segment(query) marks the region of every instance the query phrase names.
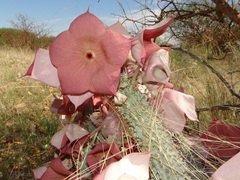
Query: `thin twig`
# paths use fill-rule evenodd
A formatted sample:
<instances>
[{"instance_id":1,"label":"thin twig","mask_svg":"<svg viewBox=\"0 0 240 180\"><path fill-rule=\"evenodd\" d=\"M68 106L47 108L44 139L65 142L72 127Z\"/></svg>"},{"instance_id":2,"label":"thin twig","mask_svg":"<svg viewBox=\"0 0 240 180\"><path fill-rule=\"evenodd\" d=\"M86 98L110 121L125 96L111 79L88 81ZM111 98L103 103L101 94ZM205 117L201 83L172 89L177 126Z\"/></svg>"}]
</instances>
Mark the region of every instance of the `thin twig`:
<instances>
[{"instance_id":1,"label":"thin twig","mask_svg":"<svg viewBox=\"0 0 240 180\"><path fill-rule=\"evenodd\" d=\"M240 109L240 104L236 104L238 105L219 105L210 107L202 108L197 108L196 111L199 112L204 111L219 110L236 110Z\"/></svg>"},{"instance_id":2,"label":"thin twig","mask_svg":"<svg viewBox=\"0 0 240 180\"><path fill-rule=\"evenodd\" d=\"M200 62L210 69L223 83L227 88L230 93L234 96L240 99L240 95L235 92L231 87L231 86L221 74L217 71L210 65L204 60L190 52L186 50L181 48L182 47L175 47L171 49L176 50L177 50L186 54L187 54L194 59Z\"/></svg>"}]
</instances>

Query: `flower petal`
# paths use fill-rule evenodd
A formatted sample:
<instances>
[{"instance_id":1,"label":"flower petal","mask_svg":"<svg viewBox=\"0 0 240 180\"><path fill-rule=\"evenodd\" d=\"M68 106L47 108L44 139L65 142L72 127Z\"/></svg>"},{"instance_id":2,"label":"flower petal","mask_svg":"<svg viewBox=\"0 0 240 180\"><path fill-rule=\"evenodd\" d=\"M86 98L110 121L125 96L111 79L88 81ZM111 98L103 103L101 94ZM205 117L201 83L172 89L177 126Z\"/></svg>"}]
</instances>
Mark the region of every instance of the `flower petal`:
<instances>
[{"instance_id":1,"label":"flower petal","mask_svg":"<svg viewBox=\"0 0 240 180\"><path fill-rule=\"evenodd\" d=\"M30 78L40 81L47 84L51 86L58 87L60 86L60 84L57 73L57 69L55 68L51 62L49 55L49 51L47 50L42 49L38 49L35 56L33 64L30 67L27 73L25 74L30 76Z\"/></svg>"},{"instance_id":2,"label":"flower petal","mask_svg":"<svg viewBox=\"0 0 240 180\"><path fill-rule=\"evenodd\" d=\"M32 170L34 175L35 180L36 179L40 179L43 174L45 173L48 168L45 166L41 167L40 167Z\"/></svg>"},{"instance_id":3,"label":"flower petal","mask_svg":"<svg viewBox=\"0 0 240 180\"><path fill-rule=\"evenodd\" d=\"M108 27L108 29L110 29L115 31L129 39L130 38L132 37L130 35L124 26L118 21L119 22L117 22L114 24Z\"/></svg>"},{"instance_id":4,"label":"flower petal","mask_svg":"<svg viewBox=\"0 0 240 180\"><path fill-rule=\"evenodd\" d=\"M92 93L88 92L84 94L79 96L74 96L68 95L68 97L73 104L74 104L75 108L75 109L82 104L88 99L92 97L94 95Z\"/></svg>"},{"instance_id":5,"label":"flower petal","mask_svg":"<svg viewBox=\"0 0 240 180\"><path fill-rule=\"evenodd\" d=\"M60 149L62 147L62 143L64 135L66 134L66 135L70 141L70 143L77 139L78 139L88 134L88 132L84 129L78 125L72 123L68 125L63 127L61 130L54 134L51 140L51 144L57 148Z\"/></svg>"},{"instance_id":6,"label":"flower petal","mask_svg":"<svg viewBox=\"0 0 240 180\"><path fill-rule=\"evenodd\" d=\"M240 161L240 152L234 156L217 169L213 174L210 179L211 180L236 180L240 179Z\"/></svg>"},{"instance_id":7,"label":"flower petal","mask_svg":"<svg viewBox=\"0 0 240 180\"><path fill-rule=\"evenodd\" d=\"M164 19L158 23L145 29L144 32L143 38L146 40L148 40L152 38L155 38L163 34L170 25L173 22L174 18L166 18Z\"/></svg>"},{"instance_id":8,"label":"flower petal","mask_svg":"<svg viewBox=\"0 0 240 180\"><path fill-rule=\"evenodd\" d=\"M123 176L127 175L127 176L132 178L132 177L138 180L147 180L149 177L149 161L151 154L150 152L147 152L143 153L131 153L122 158L119 162L112 163L112 164L107 167L106 173L104 177L104 180L117 180Z\"/></svg>"},{"instance_id":9,"label":"flower petal","mask_svg":"<svg viewBox=\"0 0 240 180\"><path fill-rule=\"evenodd\" d=\"M164 49L161 49L151 55L147 61L143 72L143 83L147 84L149 84L147 83L154 84L160 83L165 84L169 81L169 77L171 73L170 69L169 68L169 62L170 60L169 55L169 51L168 51Z\"/></svg>"},{"instance_id":10,"label":"flower petal","mask_svg":"<svg viewBox=\"0 0 240 180\"><path fill-rule=\"evenodd\" d=\"M181 132L182 132L186 122L185 118L185 114L189 119L194 120L198 120L197 115L195 109L195 105L194 98L191 96L168 88L164 88L163 90L162 101L162 105L159 110L159 112L164 118L163 125L168 129L172 131Z\"/></svg>"},{"instance_id":11,"label":"flower petal","mask_svg":"<svg viewBox=\"0 0 240 180\"><path fill-rule=\"evenodd\" d=\"M221 121L216 118L214 118L207 131L201 135L201 139L202 143L208 151L211 154L221 159L225 159L230 158L236 154L240 151L240 127L235 126L231 125L228 125Z\"/></svg>"}]
</instances>

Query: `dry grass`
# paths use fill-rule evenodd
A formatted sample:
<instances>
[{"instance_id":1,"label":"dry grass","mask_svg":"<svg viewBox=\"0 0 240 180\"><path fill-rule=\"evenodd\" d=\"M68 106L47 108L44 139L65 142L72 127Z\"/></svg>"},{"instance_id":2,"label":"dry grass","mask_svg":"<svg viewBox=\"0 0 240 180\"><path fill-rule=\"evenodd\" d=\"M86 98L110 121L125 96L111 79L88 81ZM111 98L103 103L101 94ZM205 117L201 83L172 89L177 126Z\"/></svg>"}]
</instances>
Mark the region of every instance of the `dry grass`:
<instances>
[{"instance_id":1,"label":"dry grass","mask_svg":"<svg viewBox=\"0 0 240 180\"><path fill-rule=\"evenodd\" d=\"M193 59L190 59L188 55L181 54L181 53L176 51L172 51L172 60L171 69L173 72L171 79L176 89L183 87L185 93L189 94L194 96L196 103L196 108L203 108L221 105L228 105L239 104L240 100L233 96L215 74L214 74L204 65L200 63ZM230 84L236 93L240 94L240 81L239 76L240 72L236 72L235 71L240 69L240 64L239 51L236 49L232 49L232 53L230 53L222 60L207 60L207 62L219 72ZM199 113L200 126L200 130L205 130L214 117L215 117L229 124L240 126L239 119L240 117L239 110L235 109L226 111L221 110L203 111ZM201 58L205 60L207 59L207 54L203 49L198 48L190 50L195 54ZM235 72L235 73L230 73L228 72Z\"/></svg>"}]
</instances>

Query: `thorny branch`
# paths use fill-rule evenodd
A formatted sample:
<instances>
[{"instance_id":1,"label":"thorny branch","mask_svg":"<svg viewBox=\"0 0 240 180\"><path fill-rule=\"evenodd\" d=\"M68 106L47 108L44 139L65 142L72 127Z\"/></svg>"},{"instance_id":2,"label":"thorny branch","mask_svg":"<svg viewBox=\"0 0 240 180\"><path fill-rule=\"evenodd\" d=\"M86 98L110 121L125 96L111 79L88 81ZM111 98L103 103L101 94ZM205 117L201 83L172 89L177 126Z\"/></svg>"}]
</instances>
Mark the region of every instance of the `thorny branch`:
<instances>
[{"instance_id":1,"label":"thorny branch","mask_svg":"<svg viewBox=\"0 0 240 180\"><path fill-rule=\"evenodd\" d=\"M204 60L197 56L186 50L181 48L182 47L176 47L171 49L177 50L188 55L194 59L202 63L203 64L213 72L223 83L227 88L230 93L234 96L240 99L240 94L237 94L231 87L231 86L221 74L217 71L210 65Z\"/></svg>"}]
</instances>

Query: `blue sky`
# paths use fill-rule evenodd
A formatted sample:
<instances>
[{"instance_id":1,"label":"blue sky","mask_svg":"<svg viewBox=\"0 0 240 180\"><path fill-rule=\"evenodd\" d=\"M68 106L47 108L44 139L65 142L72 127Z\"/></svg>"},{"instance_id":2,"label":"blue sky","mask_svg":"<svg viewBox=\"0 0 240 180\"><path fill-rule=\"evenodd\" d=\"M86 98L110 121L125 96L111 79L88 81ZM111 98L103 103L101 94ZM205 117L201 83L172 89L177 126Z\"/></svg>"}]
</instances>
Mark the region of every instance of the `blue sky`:
<instances>
[{"instance_id":1,"label":"blue sky","mask_svg":"<svg viewBox=\"0 0 240 180\"><path fill-rule=\"evenodd\" d=\"M68 29L69 25L74 18L83 13L90 7L90 12L94 14L102 20L106 25L110 25L116 22L118 18L112 14L121 14L121 9L116 0L100 0L100 2L97 0L37 0L6 0L1 2L0 11L0 28L12 27L10 20L16 20L16 15L20 13L25 15L29 17L33 20L40 23L45 22L52 30L52 35L56 35L65 30ZM127 11L133 10L139 8L139 6L131 0L121 0L121 2Z\"/></svg>"}]
</instances>

